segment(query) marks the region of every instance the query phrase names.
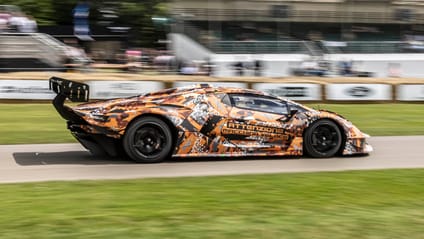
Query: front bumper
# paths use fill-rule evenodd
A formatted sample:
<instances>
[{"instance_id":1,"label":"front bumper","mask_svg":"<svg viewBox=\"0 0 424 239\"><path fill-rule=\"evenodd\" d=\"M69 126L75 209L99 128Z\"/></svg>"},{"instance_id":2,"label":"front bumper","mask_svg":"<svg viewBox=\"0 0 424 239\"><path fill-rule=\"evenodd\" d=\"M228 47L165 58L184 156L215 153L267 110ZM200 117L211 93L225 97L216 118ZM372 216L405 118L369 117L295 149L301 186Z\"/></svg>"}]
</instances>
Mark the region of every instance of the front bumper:
<instances>
[{"instance_id":1,"label":"front bumper","mask_svg":"<svg viewBox=\"0 0 424 239\"><path fill-rule=\"evenodd\" d=\"M365 137L361 138L348 138L346 141L345 147L342 154L345 155L365 154L368 154L372 152L373 151L373 147L367 142L368 135L364 134Z\"/></svg>"}]
</instances>

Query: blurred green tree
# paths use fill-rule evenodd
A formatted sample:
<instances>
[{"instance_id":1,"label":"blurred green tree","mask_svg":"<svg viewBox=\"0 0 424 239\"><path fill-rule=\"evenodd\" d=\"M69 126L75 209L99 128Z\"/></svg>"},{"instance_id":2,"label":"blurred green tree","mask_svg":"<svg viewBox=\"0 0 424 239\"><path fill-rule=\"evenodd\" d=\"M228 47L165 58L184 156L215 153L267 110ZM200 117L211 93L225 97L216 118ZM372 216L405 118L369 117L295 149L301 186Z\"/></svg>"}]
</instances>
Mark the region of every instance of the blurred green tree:
<instances>
[{"instance_id":1,"label":"blurred green tree","mask_svg":"<svg viewBox=\"0 0 424 239\"><path fill-rule=\"evenodd\" d=\"M158 25L154 23L152 17L157 16L166 18L168 15L166 0L142 0L106 1L94 0L89 1L84 1L89 3L91 7L90 14L90 24L95 25L99 24L99 19L101 16L100 10L104 8L110 8L112 5L117 17L113 21L112 25L130 27L130 42L133 46L152 47L157 46L157 40L166 38L167 22L164 22ZM77 3L82 1L74 0L14 0L11 4L11 0L0 0L0 5L15 5L20 7L25 14L33 16L37 21L38 25L42 26L51 25L73 25L73 19L72 12Z\"/></svg>"},{"instance_id":2,"label":"blurred green tree","mask_svg":"<svg viewBox=\"0 0 424 239\"><path fill-rule=\"evenodd\" d=\"M145 0L143 1L123 1L119 2L119 16L118 23L122 25L126 25L132 28L131 35L132 42L136 45L145 46L151 46L156 45L158 40L166 38L166 26L154 24L152 17L157 16L161 16L165 17L168 15L166 5L164 1L158 0Z\"/></svg>"},{"instance_id":3,"label":"blurred green tree","mask_svg":"<svg viewBox=\"0 0 424 239\"><path fill-rule=\"evenodd\" d=\"M56 23L54 17L55 13L54 12L53 3L56 1L50 0L16 0L12 1L4 0L0 0L0 5L14 5L19 6L24 13L35 18L37 21L38 25L51 25Z\"/></svg>"}]
</instances>

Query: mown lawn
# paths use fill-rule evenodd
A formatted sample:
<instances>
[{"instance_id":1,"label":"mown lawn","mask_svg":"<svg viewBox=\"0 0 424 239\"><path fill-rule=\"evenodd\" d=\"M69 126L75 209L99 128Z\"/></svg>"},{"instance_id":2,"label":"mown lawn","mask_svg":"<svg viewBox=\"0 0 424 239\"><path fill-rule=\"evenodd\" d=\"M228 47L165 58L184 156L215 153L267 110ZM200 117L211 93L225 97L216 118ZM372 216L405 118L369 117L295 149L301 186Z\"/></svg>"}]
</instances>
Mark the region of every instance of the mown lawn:
<instances>
[{"instance_id":1,"label":"mown lawn","mask_svg":"<svg viewBox=\"0 0 424 239\"><path fill-rule=\"evenodd\" d=\"M56 111L52 105L47 103L45 104L0 104L0 144L22 144L45 143L55 143L76 142L72 136L66 128L66 123Z\"/></svg>"},{"instance_id":2,"label":"mown lawn","mask_svg":"<svg viewBox=\"0 0 424 239\"><path fill-rule=\"evenodd\" d=\"M108 181L56 182L0 185L1 210L0 217L0 238L14 239L39 238L47 239L52 238L70 239L79 238L138 238L168 238L172 239L225 238L238 239L279 238L313 238L364 239L397 238L422 239L424 234L424 169L408 170L357 171L345 172L280 174L268 175L185 178Z\"/></svg>"},{"instance_id":3,"label":"mown lawn","mask_svg":"<svg viewBox=\"0 0 424 239\"><path fill-rule=\"evenodd\" d=\"M66 128L65 122L57 113L51 104L0 104L0 144L51 143L76 142ZM313 104L312 107L331 110L339 113L349 119L365 132L374 136L379 135L424 135L424 104L319 104Z\"/></svg>"},{"instance_id":4,"label":"mown lawn","mask_svg":"<svg viewBox=\"0 0 424 239\"><path fill-rule=\"evenodd\" d=\"M408 135L424 135L424 104L310 104L317 109L327 109L338 113L344 116L355 124L363 131L372 135L379 136Z\"/></svg>"}]
</instances>

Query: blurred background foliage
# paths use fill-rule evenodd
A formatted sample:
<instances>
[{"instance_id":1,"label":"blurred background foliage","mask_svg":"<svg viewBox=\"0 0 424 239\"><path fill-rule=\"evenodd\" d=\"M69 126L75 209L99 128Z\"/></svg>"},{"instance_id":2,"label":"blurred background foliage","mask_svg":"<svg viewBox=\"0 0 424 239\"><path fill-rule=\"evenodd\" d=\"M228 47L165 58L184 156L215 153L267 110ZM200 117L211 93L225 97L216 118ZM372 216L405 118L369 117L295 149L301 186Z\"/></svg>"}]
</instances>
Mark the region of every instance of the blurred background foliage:
<instances>
[{"instance_id":1,"label":"blurred background foliage","mask_svg":"<svg viewBox=\"0 0 424 239\"><path fill-rule=\"evenodd\" d=\"M107 1L92 0L83 2L90 4L90 26L109 26L130 27L129 36L132 45L149 47L154 45L160 39L166 39L166 23L158 27L156 23L151 18L156 16L165 17L168 15L166 1L162 0L143 0ZM20 7L24 13L35 18L39 26L68 26L73 25L73 10L77 4L84 1L72 0L17 0L13 1L5 0L0 0L0 5L15 5ZM106 14L109 18L106 22L104 18Z\"/></svg>"}]
</instances>

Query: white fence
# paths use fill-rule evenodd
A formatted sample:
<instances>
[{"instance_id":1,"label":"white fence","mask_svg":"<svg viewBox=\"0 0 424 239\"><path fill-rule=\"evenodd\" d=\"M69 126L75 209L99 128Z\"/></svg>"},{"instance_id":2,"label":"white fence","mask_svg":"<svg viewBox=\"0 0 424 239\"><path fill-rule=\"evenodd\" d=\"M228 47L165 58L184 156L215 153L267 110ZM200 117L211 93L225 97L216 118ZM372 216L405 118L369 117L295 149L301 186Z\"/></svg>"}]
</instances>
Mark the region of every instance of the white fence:
<instances>
[{"instance_id":1,"label":"white fence","mask_svg":"<svg viewBox=\"0 0 424 239\"><path fill-rule=\"evenodd\" d=\"M301 101L332 101L336 102L351 101L412 101L424 101L424 82L421 84L370 84L362 83L358 84L344 83L329 83L325 84L311 83L261 83L253 82L249 83L245 82L210 82L213 86L244 88L250 88L263 91L281 97ZM85 81L90 87L90 99L103 99L134 96L163 89L166 87L165 83L160 81L109 81ZM0 80L0 100L49 100L53 99L55 95L49 88L49 84L47 80ZM177 87L198 84L207 82L185 81L172 82L173 87Z\"/></svg>"}]
</instances>

